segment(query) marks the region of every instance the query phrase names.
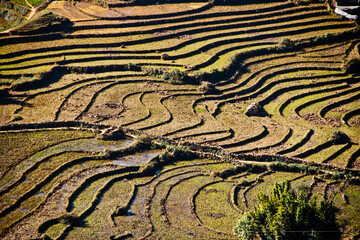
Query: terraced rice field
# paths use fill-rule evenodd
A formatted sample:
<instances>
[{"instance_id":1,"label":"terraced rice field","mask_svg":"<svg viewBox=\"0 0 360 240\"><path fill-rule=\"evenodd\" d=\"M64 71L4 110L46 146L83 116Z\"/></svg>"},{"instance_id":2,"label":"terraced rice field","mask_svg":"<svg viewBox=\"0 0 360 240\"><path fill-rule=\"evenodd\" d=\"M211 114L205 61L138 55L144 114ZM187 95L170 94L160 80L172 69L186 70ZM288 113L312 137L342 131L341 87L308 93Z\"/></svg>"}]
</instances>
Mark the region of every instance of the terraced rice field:
<instances>
[{"instance_id":1,"label":"terraced rice field","mask_svg":"<svg viewBox=\"0 0 360 240\"><path fill-rule=\"evenodd\" d=\"M70 19L54 31L12 32L0 36L0 72L1 176L0 226L4 239L27 239L47 236L56 239L233 239L232 228L241 214L257 204L256 193L265 191L277 181L291 180L294 185L308 184L312 194L322 196L334 194L336 206L341 209L337 216L346 237L358 234L359 222L354 220L359 209L358 185L325 178L326 171L346 171L356 176L360 168L360 75L343 72L345 60L359 56L360 38L358 25L329 13L323 3L296 4L280 0L263 3L259 1L231 5L203 2L174 3L140 6L113 1L104 2L107 7L83 2L51 2L46 9ZM164 137L174 145L208 146L216 156L197 154L160 162L162 150L136 139L132 130L139 134L151 135L156 139ZM269 164L284 159L289 162L315 165L325 171L314 177L310 174L273 170ZM104 126L123 127L128 134L128 140L104 141L96 137ZM222 179L218 174L246 161L261 165L257 171L249 167ZM244 111L254 101L264 108L261 116L247 116ZM335 145L331 138L335 131L341 131L349 137L349 141ZM204 81L212 82L213 91L203 91ZM182 74L192 81L172 80ZM44 122L58 127L44 128ZM68 129L58 128L63 122ZM82 127L93 123L92 128Z\"/></svg>"},{"instance_id":2,"label":"terraced rice field","mask_svg":"<svg viewBox=\"0 0 360 240\"><path fill-rule=\"evenodd\" d=\"M320 171L317 175L277 169L275 165L264 162L258 165L249 164L243 160L226 160L209 153L210 158L199 157L203 153L184 148L179 153L174 146L169 145L164 149L163 140L144 141L139 137L129 137L115 141L99 139L99 132L106 127L102 125L86 126L73 126L65 122L62 128L52 126L38 125L36 129L27 125L14 130L0 133L0 139L2 146L2 161L7 160L8 165L1 168L1 209L0 214L2 235L2 239L32 239L36 238L67 239L228 239L234 239L232 228L241 214L257 204L256 194L260 191L267 194L275 182L290 180L293 187L300 186L308 186L310 193L317 196L335 197L335 205L340 208L339 221L345 222L351 220L360 210L358 206L359 198L357 193L359 186L341 181L325 178L325 172ZM354 231L358 225L357 221L347 226L347 231ZM21 142L24 151L19 152L17 148ZM346 201L340 197L346 195Z\"/></svg>"}]
</instances>

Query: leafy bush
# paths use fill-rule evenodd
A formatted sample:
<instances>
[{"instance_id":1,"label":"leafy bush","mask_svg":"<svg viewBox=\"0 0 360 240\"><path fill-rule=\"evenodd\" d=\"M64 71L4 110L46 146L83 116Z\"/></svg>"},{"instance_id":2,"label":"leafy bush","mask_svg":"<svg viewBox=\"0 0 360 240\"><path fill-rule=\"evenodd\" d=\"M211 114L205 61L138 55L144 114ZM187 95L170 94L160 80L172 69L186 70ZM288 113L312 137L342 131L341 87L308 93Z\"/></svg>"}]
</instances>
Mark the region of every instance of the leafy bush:
<instances>
[{"instance_id":1,"label":"leafy bush","mask_svg":"<svg viewBox=\"0 0 360 240\"><path fill-rule=\"evenodd\" d=\"M346 173L345 171L336 171L332 174L332 178L337 180L338 179L344 178L344 177Z\"/></svg>"},{"instance_id":2,"label":"leafy bush","mask_svg":"<svg viewBox=\"0 0 360 240\"><path fill-rule=\"evenodd\" d=\"M288 38L284 37L286 38L282 38L282 39L278 44L278 48L281 49L293 48L294 47L294 43Z\"/></svg>"},{"instance_id":3,"label":"leafy bush","mask_svg":"<svg viewBox=\"0 0 360 240\"><path fill-rule=\"evenodd\" d=\"M206 81L202 81L204 82L201 82L201 84L198 89L200 89L198 90L204 93L211 93L215 91L215 86L211 83Z\"/></svg>"},{"instance_id":4,"label":"leafy bush","mask_svg":"<svg viewBox=\"0 0 360 240\"><path fill-rule=\"evenodd\" d=\"M150 136L144 135L139 135L141 136L136 136L136 140L140 143L147 145L151 144L152 140L153 140Z\"/></svg>"},{"instance_id":5,"label":"leafy bush","mask_svg":"<svg viewBox=\"0 0 360 240\"><path fill-rule=\"evenodd\" d=\"M189 153L190 149L186 146L180 145L179 146L175 145L168 145L163 153L159 155L159 158L161 162L166 161L179 159L183 159L187 157Z\"/></svg>"},{"instance_id":6,"label":"leafy bush","mask_svg":"<svg viewBox=\"0 0 360 240\"><path fill-rule=\"evenodd\" d=\"M156 68L143 68L144 73L148 75L156 77L161 78L166 81L170 81L172 83L177 84L190 83L194 83L194 79L188 75L186 71L181 71L178 69L173 69L172 71L168 71L164 69Z\"/></svg>"},{"instance_id":7,"label":"leafy bush","mask_svg":"<svg viewBox=\"0 0 360 240\"><path fill-rule=\"evenodd\" d=\"M335 221L335 212L331 201L322 200L318 205L315 199L310 200L308 196L302 191L297 195L291 190L289 181L279 184L275 184L272 195L268 196L261 193L258 197L261 204L252 211L245 213L234 228L234 232L240 239L247 240L258 238L263 239L274 239L278 240L287 239L338 239L339 235Z\"/></svg>"},{"instance_id":8,"label":"leafy bush","mask_svg":"<svg viewBox=\"0 0 360 240\"><path fill-rule=\"evenodd\" d=\"M308 172L308 166L306 165L294 163L275 162L269 165L270 170L279 171L296 172Z\"/></svg>"}]
</instances>

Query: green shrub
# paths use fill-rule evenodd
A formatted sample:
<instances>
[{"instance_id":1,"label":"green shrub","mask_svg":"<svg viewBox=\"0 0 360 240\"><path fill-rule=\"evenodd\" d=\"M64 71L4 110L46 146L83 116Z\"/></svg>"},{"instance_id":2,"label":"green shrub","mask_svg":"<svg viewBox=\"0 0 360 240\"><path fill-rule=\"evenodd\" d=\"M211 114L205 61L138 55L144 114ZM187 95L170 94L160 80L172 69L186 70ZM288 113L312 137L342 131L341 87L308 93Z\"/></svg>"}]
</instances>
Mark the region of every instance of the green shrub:
<instances>
[{"instance_id":1,"label":"green shrub","mask_svg":"<svg viewBox=\"0 0 360 240\"><path fill-rule=\"evenodd\" d=\"M137 66L137 65L130 62L125 66L126 71L127 70L132 71L137 71L141 70L141 67Z\"/></svg>"},{"instance_id":2,"label":"green shrub","mask_svg":"<svg viewBox=\"0 0 360 240\"><path fill-rule=\"evenodd\" d=\"M275 162L274 162L269 165L270 170L278 171L295 172L308 172L309 167L307 165L294 163Z\"/></svg>"},{"instance_id":3,"label":"green shrub","mask_svg":"<svg viewBox=\"0 0 360 240\"><path fill-rule=\"evenodd\" d=\"M149 136L145 135L139 135L141 136L137 136L136 139L138 142L146 145L152 144L151 143L153 139Z\"/></svg>"},{"instance_id":4,"label":"green shrub","mask_svg":"<svg viewBox=\"0 0 360 240\"><path fill-rule=\"evenodd\" d=\"M201 84L198 89L200 89L198 90L204 93L211 93L215 91L215 86L211 83L206 81L202 81Z\"/></svg>"},{"instance_id":5,"label":"green shrub","mask_svg":"<svg viewBox=\"0 0 360 240\"><path fill-rule=\"evenodd\" d=\"M289 181L280 184L276 183L273 192L270 196L262 194L257 195L261 204L252 211L245 213L234 228L234 232L240 239L247 240L259 238L262 239L277 239L275 240L292 239L304 240L313 239L339 239L339 232L335 222L335 212L331 201L322 200L318 205L315 199L310 200L308 196L302 191L296 195L291 189Z\"/></svg>"},{"instance_id":6,"label":"green shrub","mask_svg":"<svg viewBox=\"0 0 360 240\"><path fill-rule=\"evenodd\" d=\"M156 77L161 78L165 81L168 81L175 84L192 83L196 83L198 82L194 82L194 79L188 75L186 71L181 71L178 69L173 69L172 71L168 71L163 69L155 68L144 68L142 69L145 74Z\"/></svg>"},{"instance_id":7,"label":"green shrub","mask_svg":"<svg viewBox=\"0 0 360 240\"><path fill-rule=\"evenodd\" d=\"M282 38L282 39L278 44L278 48L281 49L293 48L294 47L294 43L288 38L284 37L286 38Z\"/></svg>"},{"instance_id":8,"label":"green shrub","mask_svg":"<svg viewBox=\"0 0 360 240\"><path fill-rule=\"evenodd\" d=\"M344 171L336 171L332 174L332 178L336 180L339 179L341 179L345 176L346 172Z\"/></svg>"},{"instance_id":9,"label":"green shrub","mask_svg":"<svg viewBox=\"0 0 360 240\"><path fill-rule=\"evenodd\" d=\"M187 158L188 155L190 150L187 146L179 145L180 146L174 145L168 145L163 153L159 155L160 162L161 161L167 161L171 160L172 161L174 160Z\"/></svg>"}]
</instances>

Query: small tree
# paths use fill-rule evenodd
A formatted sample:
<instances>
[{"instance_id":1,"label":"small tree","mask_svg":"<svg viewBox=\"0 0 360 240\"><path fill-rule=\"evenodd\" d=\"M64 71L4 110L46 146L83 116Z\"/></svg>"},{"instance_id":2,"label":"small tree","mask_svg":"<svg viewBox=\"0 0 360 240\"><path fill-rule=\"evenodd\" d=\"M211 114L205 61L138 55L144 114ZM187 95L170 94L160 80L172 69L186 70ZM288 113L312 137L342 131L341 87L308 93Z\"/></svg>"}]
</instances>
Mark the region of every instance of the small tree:
<instances>
[{"instance_id":1,"label":"small tree","mask_svg":"<svg viewBox=\"0 0 360 240\"><path fill-rule=\"evenodd\" d=\"M262 239L274 239L278 240L287 239L340 239L335 221L335 213L331 201L322 200L318 205L316 199L310 200L307 195L302 191L297 195L291 190L289 181L280 184L275 184L272 195L268 196L261 193L258 197L261 204L252 211L245 213L234 228L234 232L240 239L247 240L259 238Z\"/></svg>"}]
</instances>

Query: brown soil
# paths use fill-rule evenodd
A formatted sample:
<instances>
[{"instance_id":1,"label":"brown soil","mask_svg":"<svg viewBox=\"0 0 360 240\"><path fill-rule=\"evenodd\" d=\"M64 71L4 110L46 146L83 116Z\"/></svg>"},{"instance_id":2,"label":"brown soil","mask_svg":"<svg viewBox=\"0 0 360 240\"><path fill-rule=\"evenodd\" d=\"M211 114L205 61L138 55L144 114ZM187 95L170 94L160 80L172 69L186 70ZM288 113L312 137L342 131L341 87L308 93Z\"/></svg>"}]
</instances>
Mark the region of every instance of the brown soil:
<instances>
[{"instance_id":1,"label":"brown soil","mask_svg":"<svg viewBox=\"0 0 360 240\"><path fill-rule=\"evenodd\" d=\"M113 9L118 13L124 16L132 16L162 14L174 13L180 11L185 11L199 8L207 4L206 2L202 2L198 3L194 2L196 3L190 3L168 4L161 4L145 6L130 6L117 8Z\"/></svg>"},{"instance_id":2,"label":"brown soil","mask_svg":"<svg viewBox=\"0 0 360 240\"><path fill-rule=\"evenodd\" d=\"M74 7L72 6L71 2L59 1L53 1L55 2L50 3L46 10L48 10L54 13L59 14L71 20L71 21L86 20L93 19L93 18L86 14L81 12Z\"/></svg>"},{"instance_id":3,"label":"brown soil","mask_svg":"<svg viewBox=\"0 0 360 240\"><path fill-rule=\"evenodd\" d=\"M120 17L125 16L120 13L117 12L110 9L107 9L97 5L91 3L83 2L76 2L75 5L76 7L89 14L92 15L100 17Z\"/></svg>"},{"instance_id":4,"label":"brown soil","mask_svg":"<svg viewBox=\"0 0 360 240\"><path fill-rule=\"evenodd\" d=\"M304 114L302 117L306 120L317 125L327 125L327 123L320 117L316 114L314 113L307 113L309 114Z\"/></svg>"},{"instance_id":5,"label":"brown soil","mask_svg":"<svg viewBox=\"0 0 360 240\"><path fill-rule=\"evenodd\" d=\"M349 124L356 127L360 127L360 117L358 117L354 119L350 121L349 120Z\"/></svg>"}]
</instances>

